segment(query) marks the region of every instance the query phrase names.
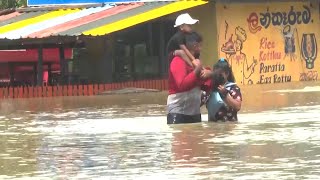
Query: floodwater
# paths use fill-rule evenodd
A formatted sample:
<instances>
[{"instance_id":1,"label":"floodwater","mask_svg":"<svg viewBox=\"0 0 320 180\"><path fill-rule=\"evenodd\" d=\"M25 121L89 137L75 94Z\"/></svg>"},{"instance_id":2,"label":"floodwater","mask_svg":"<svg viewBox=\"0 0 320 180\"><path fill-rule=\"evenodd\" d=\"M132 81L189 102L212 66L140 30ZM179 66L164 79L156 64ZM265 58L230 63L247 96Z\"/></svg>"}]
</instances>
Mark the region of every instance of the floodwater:
<instances>
[{"instance_id":1,"label":"floodwater","mask_svg":"<svg viewBox=\"0 0 320 180\"><path fill-rule=\"evenodd\" d=\"M320 82L309 82L307 83L296 83L265 85L258 85L242 87L244 100L238 123L215 123L207 122L206 109L202 109L204 114L202 123L167 126L165 114L166 92L128 95L120 95L88 97L69 97L49 99L0 100L0 179L162 179L177 179L182 180L193 179L320 179Z\"/></svg>"}]
</instances>

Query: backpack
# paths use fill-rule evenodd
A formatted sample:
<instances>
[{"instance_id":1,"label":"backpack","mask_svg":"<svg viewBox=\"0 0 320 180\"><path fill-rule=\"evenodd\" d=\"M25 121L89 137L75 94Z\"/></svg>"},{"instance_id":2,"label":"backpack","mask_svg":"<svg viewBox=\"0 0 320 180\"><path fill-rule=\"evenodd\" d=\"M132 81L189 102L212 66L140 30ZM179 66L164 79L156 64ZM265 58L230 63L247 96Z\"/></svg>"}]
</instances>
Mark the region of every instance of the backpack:
<instances>
[{"instance_id":1,"label":"backpack","mask_svg":"<svg viewBox=\"0 0 320 180\"><path fill-rule=\"evenodd\" d=\"M221 107L226 106L223 99L221 97L220 93L217 91L215 90L211 92L210 97L209 97L206 105L208 112L209 120L216 120L215 117L216 113L220 110ZM232 82L228 82L224 85L228 92L229 91L230 91L232 86L237 84Z\"/></svg>"}]
</instances>

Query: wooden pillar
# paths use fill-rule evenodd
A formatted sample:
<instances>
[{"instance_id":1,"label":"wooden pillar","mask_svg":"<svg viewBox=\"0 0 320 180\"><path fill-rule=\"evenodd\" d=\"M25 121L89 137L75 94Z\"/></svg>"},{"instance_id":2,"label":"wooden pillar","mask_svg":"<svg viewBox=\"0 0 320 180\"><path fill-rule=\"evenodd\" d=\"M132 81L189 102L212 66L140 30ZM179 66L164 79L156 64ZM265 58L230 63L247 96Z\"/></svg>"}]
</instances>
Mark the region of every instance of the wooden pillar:
<instances>
[{"instance_id":1,"label":"wooden pillar","mask_svg":"<svg viewBox=\"0 0 320 180\"><path fill-rule=\"evenodd\" d=\"M9 83L11 87L14 83L14 64L13 63L9 63L9 69L10 79L10 83Z\"/></svg>"},{"instance_id":2,"label":"wooden pillar","mask_svg":"<svg viewBox=\"0 0 320 180\"><path fill-rule=\"evenodd\" d=\"M49 63L48 66L48 85L52 85L52 74L51 63Z\"/></svg>"},{"instance_id":3,"label":"wooden pillar","mask_svg":"<svg viewBox=\"0 0 320 180\"><path fill-rule=\"evenodd\" d=\"M147 24L147 28L148 34L147 39L148 37L148 47L147 45L148 52L148 56L152 57L153 55L154 57L154 47L153 34L152 27L153 29L153 25L151 22ZM151 62L144 62L144 64L149 64ZM154 73L150 74L153 79L154 74L152 74Z\"/></svg>"},{"instance_id":4,"label":"wooden pillar","mask_svg":"<svg viewBox=\"0 0 320 180\"><path fill-rule=\"evenodd\" d=\"M164 30L164 22L162 21L160 21L159 28L159 44L160 42L159 51L159 72L161 77L165 77L167 73L168 65L166 51L165 39Z\"/></svg>"},{"instance_id":5,"label":"wooden pillar","mask_svg":"<svg viewBox=\"0 0 320 180\"><path fill-rule=\"evenodd\" d=\"M105 81L106 83L110 83L113 82L114 64L114 48L115 44L114 37L113 35L109 35L108 37L105 37L105 41L104 45L106 46L103 48L107 50L104 53L105 62L106 60L105 67Z\"/></svg>"},{"instance_id":6,"label":"wooden pillar","mask_svg":"<svg viewBox=\"0 0 320 180\"><path fill-rule=\"evenodd\" d=\"M134 47L134 43L131 42L130 47L130 58L131 56L130 61L131 59L130 66L130 72L129 72L131 75L131 80L135 80L135 62Z\"/></svg>"},{"instance_id":7,"label":"wooden pillar","mask_svg":"<svg viewBox=\"0 0 320 180\"><path fill-rule=\"evenodd\" d=\"M33 82L33 86L35 86L37 83L37 63L34 63L33 66L33 80L34 78Z\"/></svg>"},{"instance_id":8,"label":"wooden pillar","mask_svg":"<svg viewBox=\"0 0 320 180\"><path fill-rule=\"evenodd\" d=\"M43 82L43 49L44 48L40 47L38 49L38 57L37 72L37 84L38 86L42 86Z\"/></svg>"},{"instance_id":9,"label":"wooden pillar","mask_svg":"<svg viewBox=\"0 0 320 180\"><path fill-rule=\"evenodd\" d=\"M148 41L149 39L148 44L149 44L148 46L149 52L149 56L153 56L154 54L153 49L154 51L153 38L152 26L153 28L152 23L148 23L148 27L147 25L148 31Z\"/></svg>"},{"instance_id":10,"label":"wooden pillar","mask_svg":"<svg viewBox=\"0 0 320 180\"><path fill-rule=\"evenodd\" d=\"M60 63L60 82L61 84L65 84L65 71L66 73L65 68L66 70L65 63L65 58L64 47L60 46L62 47L59 47L59 51Z\"/></svg>"}]
</instances>

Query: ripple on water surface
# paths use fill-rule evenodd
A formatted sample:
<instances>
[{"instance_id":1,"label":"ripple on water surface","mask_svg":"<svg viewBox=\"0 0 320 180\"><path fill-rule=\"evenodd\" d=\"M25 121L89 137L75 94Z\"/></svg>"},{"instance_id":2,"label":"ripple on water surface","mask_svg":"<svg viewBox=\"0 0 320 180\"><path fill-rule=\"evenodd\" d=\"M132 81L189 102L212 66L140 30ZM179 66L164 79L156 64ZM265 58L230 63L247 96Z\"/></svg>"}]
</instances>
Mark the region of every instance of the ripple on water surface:
<instances>
[{"instance_id":1,"label":"ripple on water surface","mask_svg":"<svg viewBox=\"0 0 320 180\"><path fill-rule=\"evenodd\" d=\"M133 111L134 107L126 109L120 107L104 108L82 108L70 110L56 109L52 111L38 113L30 112L24 112L22 117L20 114L0 116L0 126L1 142L4 146L0 151L0 179L44 179L48 178L101 179L204 179L208 178L219 179L319 179L320 159L320 141L319 130L320 105L311 106L289 107L256 113L239 114L240 123L212 123L204 121L203 123L170 126L166 125L166 117L158 115L163 111L163 106L154 106L149 110L137 111L130 117L125 113ZM127 112L120 114L121 110ZM205 120L207 115L202 115ZM150 115L143 115L150 112Z\"/></svg>"}]
</instances>

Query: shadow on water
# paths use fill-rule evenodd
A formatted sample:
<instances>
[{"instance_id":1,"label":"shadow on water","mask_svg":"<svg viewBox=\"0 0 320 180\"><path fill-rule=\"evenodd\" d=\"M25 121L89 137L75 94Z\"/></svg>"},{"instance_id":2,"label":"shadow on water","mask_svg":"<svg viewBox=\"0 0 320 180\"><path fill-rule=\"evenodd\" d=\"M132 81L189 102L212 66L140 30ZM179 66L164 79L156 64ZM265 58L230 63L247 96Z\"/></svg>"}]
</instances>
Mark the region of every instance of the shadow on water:
<instances>
[{"instance_id":1,"label":"shadow on water","mask_svg":"<svg viewBox=\"0 0 320 180\"><path fill-rule=\"evenodd\" d=\"M320 139L318 134L320 111L320 90L318 82L242 87L244 100L238 123L216 123L206 122L206 114L203 115L204 123L181 125L166 125L165 110L166 92L89 97L71 97L44 99L1 100L0 129L0 141L2 145L0 152L0 179L24 179L28 178L41 179L64 178L87 179L148 179L152 178L161 179L232 179L236 178L245 179L274 179L278 178L291 179L319 179L320 159ZM201 110L206 113L205 107Z\"/></svg>"}]
</instances>

